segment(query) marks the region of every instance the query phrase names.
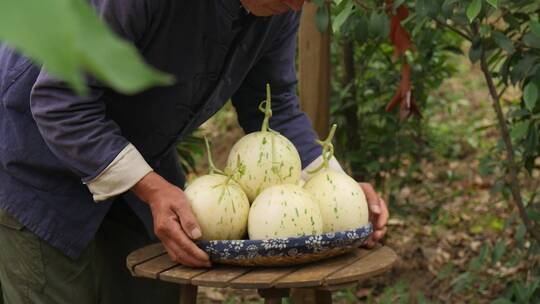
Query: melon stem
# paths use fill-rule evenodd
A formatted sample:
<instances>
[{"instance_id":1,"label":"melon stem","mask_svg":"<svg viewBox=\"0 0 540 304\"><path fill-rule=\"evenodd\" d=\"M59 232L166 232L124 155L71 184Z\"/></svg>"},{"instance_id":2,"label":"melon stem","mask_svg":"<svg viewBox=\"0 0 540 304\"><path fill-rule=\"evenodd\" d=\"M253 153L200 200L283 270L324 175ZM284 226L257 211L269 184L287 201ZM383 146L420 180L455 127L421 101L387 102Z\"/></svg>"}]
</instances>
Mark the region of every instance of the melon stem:
<instances>
[{"instance_id":1,"label":"melon stem","mask_svg":"<svg viewBox=\"0 0 540 304\"><path fill-rule=\"evenodd\" d=\"M213 174L216 173L224 175L224 172L216 168L215 164L214 164L212 155L211 150L210 144L208 138L205 136L204 135L205 144L207 152L208 158L209 174Z\"/></svg>"},{"instance_id":2,"label":"melon stem","mask_svg":"<svg viewBox=\"0 0 540 304\"><path fill-rule=\"evenodd\" d=\"M264 113L265 117L262 124L261 131L262 132L267 132L269 129L269 121L272 116L271 101L271 92L270 85L266 83L266 96L267 94L266 100L261 103L259 107L260 110Z\"/></svg>"},{"instance_id":3,"label":"melon stem","mask_svg":"<svg viewBox=\"0 0 540 304\"><path fill-rule=\"evenodd\" d=\"M334 147L332 143L333 138L334 138L337 127L337 124L333 124L330 131L328 136L327 137L324 141L319 140L315 141L320 145L321 145L323 149L322 152L323 163L317 168L308 172L308 173L313 174L318 172L323 169L328 169L330 160L331 160L334 155Z\"/></svg>"}]
</instances>

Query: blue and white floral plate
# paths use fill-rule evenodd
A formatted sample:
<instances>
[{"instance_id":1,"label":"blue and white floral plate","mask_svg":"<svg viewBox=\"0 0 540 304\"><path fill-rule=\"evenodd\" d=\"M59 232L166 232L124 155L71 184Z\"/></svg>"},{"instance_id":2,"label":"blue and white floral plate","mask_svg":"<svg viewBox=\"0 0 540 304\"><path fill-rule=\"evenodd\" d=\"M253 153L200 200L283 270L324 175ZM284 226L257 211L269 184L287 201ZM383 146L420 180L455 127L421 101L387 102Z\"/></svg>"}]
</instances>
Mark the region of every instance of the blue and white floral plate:
<instances>
[{"instance_id":1,"label":"blue and white floral plate","mask_svg":"<svg viewBox=\"0 0 540 304\"><path fill-rule=\"evenodd\" d=\"M336 256L349 252L360 246L369 238L373 231L372 223L354 230L293 238L258 240L228 240L198 241L197 245L209 255L211 261L218 263L242 266L282 266L302 264Z\"/></svg>"}]
</instances>

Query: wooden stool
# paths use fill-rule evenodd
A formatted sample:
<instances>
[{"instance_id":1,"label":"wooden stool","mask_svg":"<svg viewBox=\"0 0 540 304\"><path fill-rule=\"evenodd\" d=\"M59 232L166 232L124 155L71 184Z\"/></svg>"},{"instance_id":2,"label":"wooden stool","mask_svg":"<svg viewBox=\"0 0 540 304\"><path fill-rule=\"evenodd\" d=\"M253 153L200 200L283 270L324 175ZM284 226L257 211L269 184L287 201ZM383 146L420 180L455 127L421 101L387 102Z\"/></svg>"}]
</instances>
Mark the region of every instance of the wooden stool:
<instances>
[{"instance_id":1,"label":"wooden stool","mask_svg":"<svg viewBox=\"0 0 540 304\"><path fill-rule=\"evenodd\" d=\"M265 303L281 303L281 299L290 295L293 287L292 296L294 303L332 303L331 293L335 290L357 284L359 280L387 272L397 260L397 256L393 250L385 246L370 250L358 249L346 255L310 264L290 267L237 267L222 265L217 265L209 269L196 269L183 266L171 261L161 244L155 244L136 250L127 257L127 265L133 276L147 278L176 283L180 285L182 304L196 303L198 286L214 287L223 288L228 287L242 289L257 289L259 294L265 299Z\"/></svg>"}]
</instances>

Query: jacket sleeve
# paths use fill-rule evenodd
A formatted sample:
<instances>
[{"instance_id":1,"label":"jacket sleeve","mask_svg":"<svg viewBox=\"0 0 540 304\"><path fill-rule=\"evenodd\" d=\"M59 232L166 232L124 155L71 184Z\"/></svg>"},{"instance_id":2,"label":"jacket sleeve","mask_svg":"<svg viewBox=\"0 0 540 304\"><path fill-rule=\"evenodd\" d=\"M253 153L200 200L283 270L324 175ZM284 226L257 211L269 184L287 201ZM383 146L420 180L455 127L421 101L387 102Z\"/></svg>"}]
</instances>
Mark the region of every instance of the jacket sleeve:
<instances>
[{"instance_id":1,"label":"jacket sleeve","mask_svg":"<svg viewBox=\"0 0 540 304\"><path fill-rule=\"evenodd\" d=\"M287 22L283 24L282 31L264 54L252 68L238 91L234 94L232 101L238 114L239 123L247 134L248 133L260 130L264 116L258 109L259 103L266 99L266 83L270 83L272 94L272 107L273 115L270 121L270 127L279 132L293 142L300 154L303 168L307 166L322 154L321 147L315 142L317 136L308 117L300 108L299 101L296 91L297 82L295 65L296 49L296 38L299 25L300 13L289 13Z\"/></svg>"},{"instance_id":2,"label":"jacket sleeve","mask_svg":"<svg viewBox=\"0 0 540 304\"><path fill-rule=\"evenodd\" d=\"M89 93L85 96L79 96L72 91L66 83L52 76L43 68L32 90L30 104L33 117L47 145L54 155L81 178L82 182L88 186L96 201L104 200L127 191L146 174L152 170L134 146L129 143L122 135L119 126L106 116L106 104L101 100L106 88L92 78L88 78ZM100 15L118 35L135 44L142 36L149 20L145 0L91 0L92 4Z\"/></svg>"}]
</instances>

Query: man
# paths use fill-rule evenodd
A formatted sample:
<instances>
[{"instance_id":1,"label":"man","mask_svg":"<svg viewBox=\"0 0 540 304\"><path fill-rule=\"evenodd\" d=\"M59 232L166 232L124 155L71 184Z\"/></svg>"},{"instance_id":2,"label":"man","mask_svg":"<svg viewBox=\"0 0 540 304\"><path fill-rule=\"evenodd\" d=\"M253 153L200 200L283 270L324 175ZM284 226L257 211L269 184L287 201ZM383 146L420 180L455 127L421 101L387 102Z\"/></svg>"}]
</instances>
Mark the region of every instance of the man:
<instances>
[{"instance_id":1,"label":"man","mask_svg":"<svg viewBox=\"0 0 540 304\"><path fill-rule=\"evenodd\" d=\"M0 46L0 278L6 303L174 303L179 298L175 286L130 278L123 261L129 252L154 241L153 232L163 243L171 259L193 267L210 267L208 256L192 242L202 234L181 189L185 181L177 161L175 143L193 131L223 106L231 97L245 132L257 131L263 118L257 105L265 96L265 83L272 85L273 114L271 126L291 140L299 150L304 168L316 166L320 159L321 150L315 143L316 136L306 115L300 111L295 90L295 43L302 0L218 0L196 1L164 0L91 0L92 4L107 23L119 34L137 47L148 63L175 76L177 80L174 86L155 88L133 96L120 95L92 78L88 79L89 92L88 96L78 96L64 83L5 46ZM384 203L368 184L361 184L368 197L372 221L377 228L370 246L384 235L388 212ZM333 167L340 171L339 164L333 159Z\"/></svg>"}]
</instances>

